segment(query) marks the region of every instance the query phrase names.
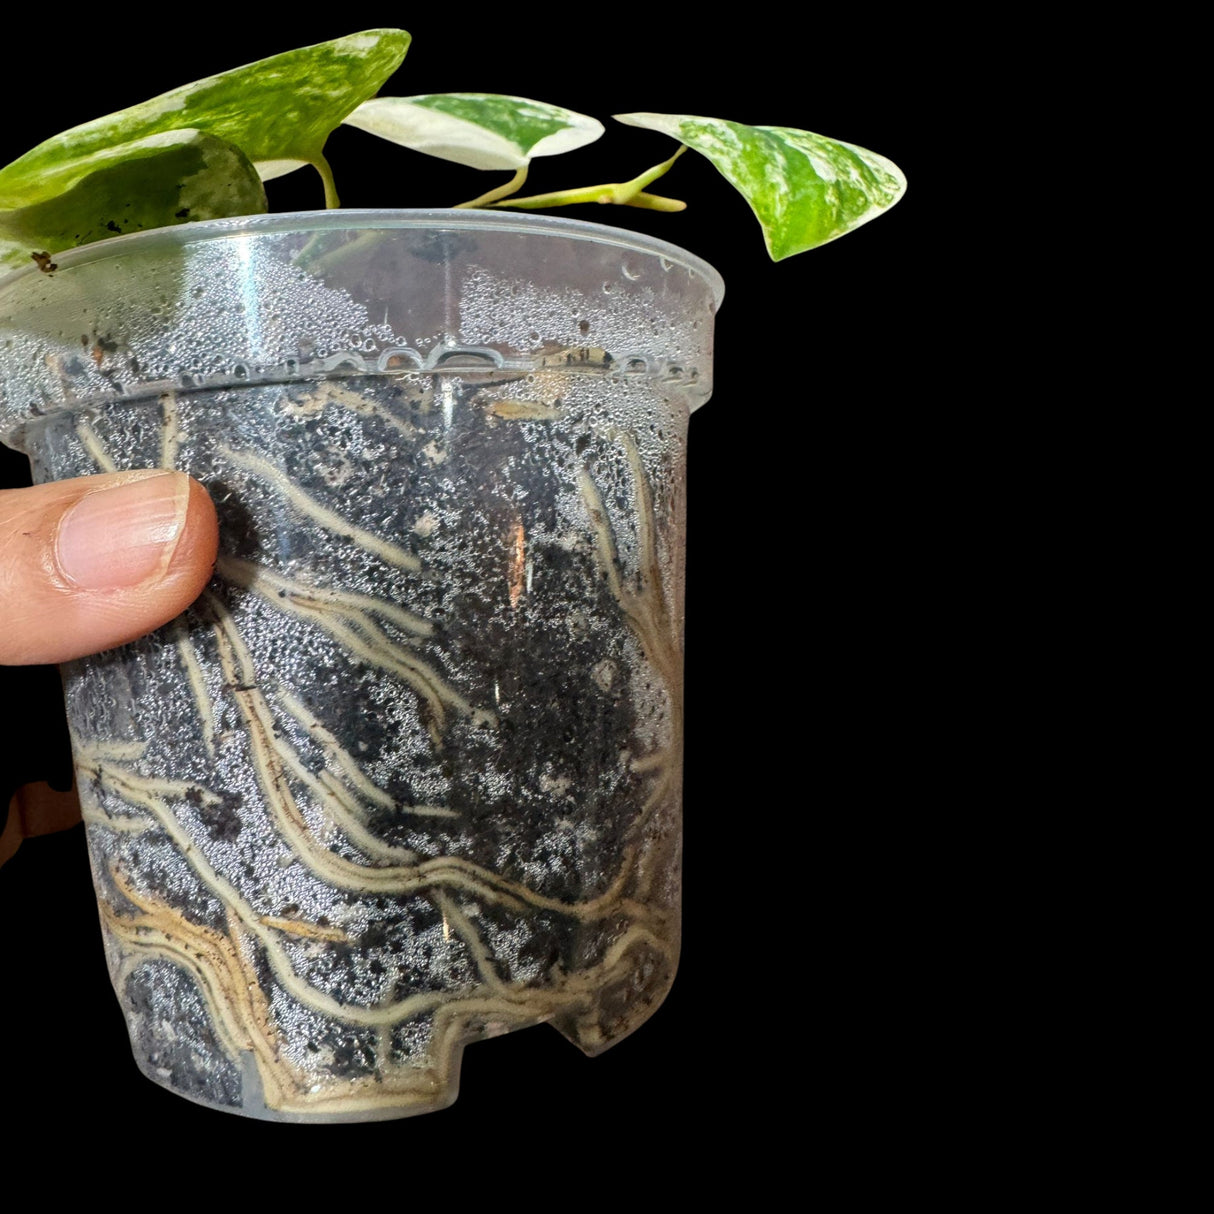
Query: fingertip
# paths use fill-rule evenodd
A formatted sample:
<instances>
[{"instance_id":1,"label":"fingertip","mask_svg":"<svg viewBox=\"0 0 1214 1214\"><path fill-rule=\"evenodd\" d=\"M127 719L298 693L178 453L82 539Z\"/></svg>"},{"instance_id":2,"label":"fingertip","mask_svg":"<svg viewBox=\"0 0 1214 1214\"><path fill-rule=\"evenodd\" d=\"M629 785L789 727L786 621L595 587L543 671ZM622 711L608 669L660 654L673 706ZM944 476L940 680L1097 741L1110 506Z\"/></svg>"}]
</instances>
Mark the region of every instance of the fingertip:
<instances>
[{"instance_id":1,"label":"fingertip","mask_svg":"<svg viewBox=\"0 0 1214 1214\"><path fill-rule=\"evenodd\" d=\"M193 478L188 478L188 495L184 530L166 574L167 579L180 579L180 593L184 598L175 614L189 606L203 589L213 573L218 553L218 517L213 501L205 488Z\"/></svg>"},{"instance_id":2,"label":"fingertip","mask_svg":"<svg viewBox=\"0 0 1214 1214\"><path fill-rule=\"evenodd\" d=\"M0 662L8 664L59 662L108 649L142 636L174 618L197 597L211 575L217 554L218 528L215 508L203 486L179 471L143 470L64 481L0 494L0 613L6 622L0 642Z\"/></svg>"}]
</instances>

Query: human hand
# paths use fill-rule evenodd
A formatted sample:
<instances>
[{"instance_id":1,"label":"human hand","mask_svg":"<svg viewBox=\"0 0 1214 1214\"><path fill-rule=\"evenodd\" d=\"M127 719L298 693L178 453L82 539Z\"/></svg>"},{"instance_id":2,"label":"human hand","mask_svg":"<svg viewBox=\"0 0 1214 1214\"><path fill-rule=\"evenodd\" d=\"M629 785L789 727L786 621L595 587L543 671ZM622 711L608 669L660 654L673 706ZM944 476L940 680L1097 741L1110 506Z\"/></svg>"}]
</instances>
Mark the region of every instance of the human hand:
<instances>
[{"instance_id":1,"label":"human hand","mask_svg":"<svg viewBox=\"0 0 1214 1214\"><path fill-rule=\"evenodd\" d=\"M213 504L202 486L182 473L158 469L107 474L0 492L0 665L55 663L105 650L141 636L173 618L194 600L210 577L217 550L217 523Z\"/></svg>"},{"instance_id":2,"label":"human hand","mask_svg":"<svg viewBox=\"0 0 1214 1214\"><path fill-rule=\"evenodd\" d=\"M210 576L217 551L217 520L212 502L201 485L179 472L141 470L74 479L29 488L0 490L0 665L55 663L108 649L147 633L177 615L196 598ZM22 838L69 826L80 816L73 794L56 793L44 784L21 788L12 800L0 844L0 865L14 853Z\"/></svg>"}]
</instances>

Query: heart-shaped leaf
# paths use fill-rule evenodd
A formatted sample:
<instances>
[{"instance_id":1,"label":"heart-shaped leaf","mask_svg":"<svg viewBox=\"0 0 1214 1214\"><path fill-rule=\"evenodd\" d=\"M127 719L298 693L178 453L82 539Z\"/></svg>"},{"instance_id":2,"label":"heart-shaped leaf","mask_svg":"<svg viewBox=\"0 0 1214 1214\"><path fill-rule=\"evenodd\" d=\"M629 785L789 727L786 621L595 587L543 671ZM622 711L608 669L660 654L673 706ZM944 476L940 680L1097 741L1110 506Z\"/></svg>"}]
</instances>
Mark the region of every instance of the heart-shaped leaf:
<instances>
[{"instance_id":1,"label":"heart-shaped leaf","mask_svg":"<svg viewBox=\"0 0 1214 1214\"><path fill-rule=\"evenodd\" d=\"M329 134L353 108L374 94L403 61L411 36L401 29L372 30L281 54L195 82L128 109L81 125L46 141L0 171L0 210L23 209L69 190L93 172L92 159L98 152L124 145L132 148L151 135L190 129L203 131L238 147L251 162L268 166L262 176L273 176L304 163L323 166L322 148Z\"/></svg>"},{"instance_id":2,"label":"heart-shaped leaf","mask_svg":"<svg viewBox=\"0 0 1214 1214\"><path fill-rule=\"evenodd\" d=\"M534 157L558 154L591 143L602 135L604 128L596 119L553 105L520 97L477 93L450 93L398 98L379 98L362 103L344 122L414 150L478 169L521 169Z\"/></svg>"},{"instance_id":3,"label":"heart-shaped leaf","mask_svg":"<svg viewBox=\"0 0 1214 1214\"><path fill-rule=\"evenodd\" d=\"M747 200L761 224L770 256L776 261L829 242L876 217L900 198L906 187L905 177L894 163L871 151L805 131L781 127L749 126L718 119L684 115L636 113L615 116L620 122L666 133L707 157Z\"/></svg>"},{"instance_id":4,"label":"heart-shaped leaf","mask_svg":"<svg viewBox=\"0 0 1214 1214\"><path fill-rule=\"evenodd\" d=\"M239 148L198 130L169 131L96 152L79 162L86 171L65 191L26 207L0 212L0 265L10 269L29 264L32 252L56 252L120 234L195 220L266 211L265 191L255 168Z\"/></svg>"}]
</instances>

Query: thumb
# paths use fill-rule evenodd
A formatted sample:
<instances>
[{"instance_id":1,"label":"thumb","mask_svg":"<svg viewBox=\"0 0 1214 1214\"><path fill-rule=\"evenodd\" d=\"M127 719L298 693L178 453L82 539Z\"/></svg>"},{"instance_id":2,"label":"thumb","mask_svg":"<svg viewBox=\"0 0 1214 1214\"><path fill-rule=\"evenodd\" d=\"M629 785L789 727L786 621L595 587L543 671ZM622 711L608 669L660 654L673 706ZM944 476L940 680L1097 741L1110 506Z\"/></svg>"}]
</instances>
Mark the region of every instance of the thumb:
<instances>
[{"instance_id":1,"label":"thumb","mask_svg":"<svg viewBox=\"0 0 1214 1214\"><path fill-rule=\"evenodd\" d=\"M0 664L54 663L97 652L139 637L176 616L196 598L211 574L217 551L217 522L214 508L203 487L179 471L143 470L86 477L22 489L0 491Z\"/></svg>"}]
</instances>

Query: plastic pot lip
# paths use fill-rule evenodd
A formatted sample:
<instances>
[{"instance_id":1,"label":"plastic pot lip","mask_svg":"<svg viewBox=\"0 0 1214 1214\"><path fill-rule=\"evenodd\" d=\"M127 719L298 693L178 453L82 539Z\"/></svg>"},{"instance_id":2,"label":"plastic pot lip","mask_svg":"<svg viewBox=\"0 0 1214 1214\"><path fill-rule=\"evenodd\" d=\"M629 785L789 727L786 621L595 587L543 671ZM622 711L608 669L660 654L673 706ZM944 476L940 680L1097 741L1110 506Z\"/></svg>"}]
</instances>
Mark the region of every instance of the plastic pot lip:
<instances>
[{"instance_id":1,"label":"plastic pot lip","mask_svg":"<svg viewBox=\"0 0 1214 1214\"><path fill-rule=\"evenodd\" d=\"M513 232L586 241L669 260L703 279L710 289L718 309L725 293L722 276L707 262L679 246L654 237L588 221L518 212L450 209L399 210L343 209L277 213L192 222L115 237L55 254L56 269L66 269L169 244L188 245L209 240L251 235L332 230L379 230L423 228ZM32 264L0 276L0 293L28 275L41 273L39 267Z\"/></svg>"}]
</instances>

